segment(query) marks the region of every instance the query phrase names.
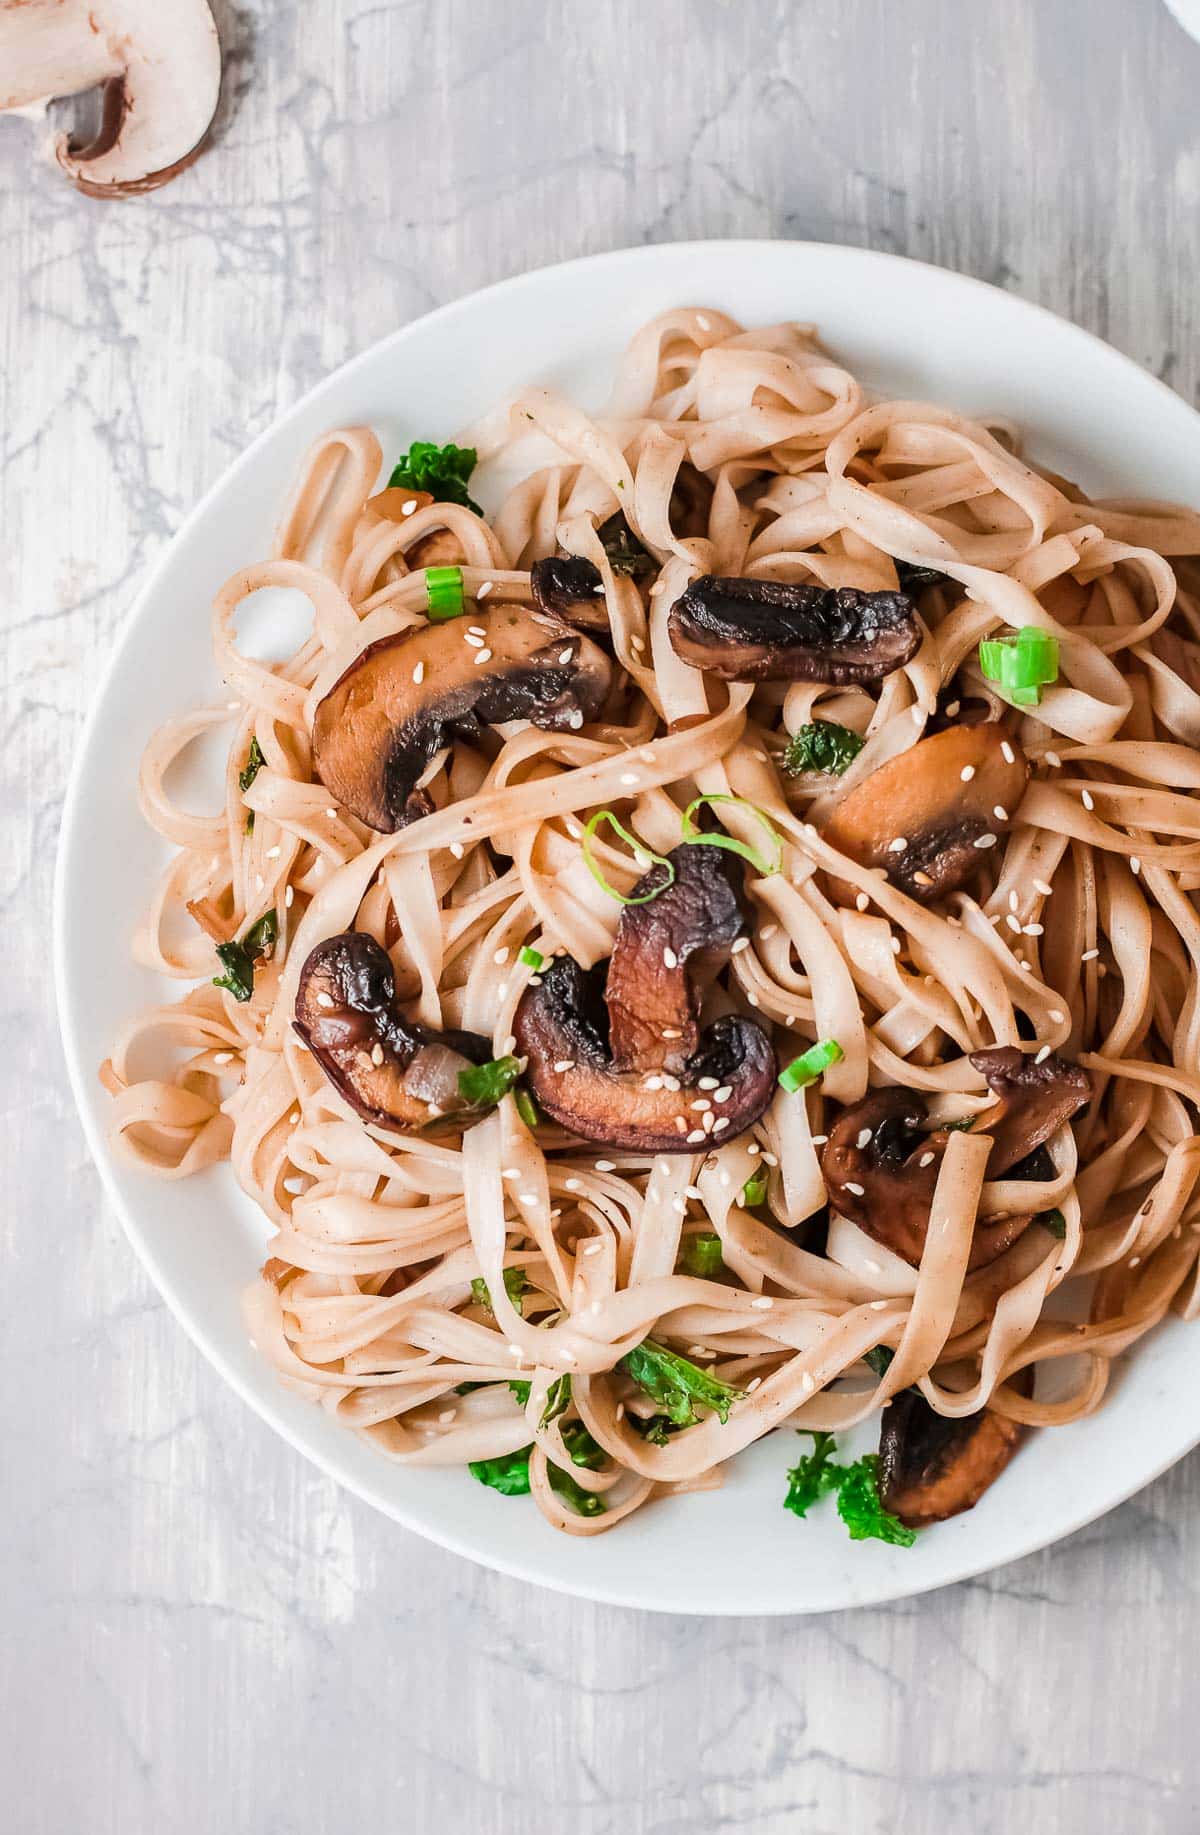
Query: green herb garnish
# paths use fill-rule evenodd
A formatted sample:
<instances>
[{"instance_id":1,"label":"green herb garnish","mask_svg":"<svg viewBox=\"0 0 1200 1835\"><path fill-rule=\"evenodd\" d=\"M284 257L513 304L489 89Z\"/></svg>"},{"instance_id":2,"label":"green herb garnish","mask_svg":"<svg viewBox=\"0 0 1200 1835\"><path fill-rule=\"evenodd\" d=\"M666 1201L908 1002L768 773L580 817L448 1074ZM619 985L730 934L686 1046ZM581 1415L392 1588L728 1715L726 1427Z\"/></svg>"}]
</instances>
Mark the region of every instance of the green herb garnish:
<instances>
[{"instance_id":1,"label":"green herb garnish","mask_svg":"<svg viewBox=\"0 0 1200 1835\"><path fill-rule=\"evenodd\" d=\"M486 1460L469 1462L469 1470L478 1481L498 1491L505 1496L527 1495L530 1489L529 1468L530 1447L518 1451Z\"/></svg>"},{"instance_id":2,"label":"green herb garnish","mask_svg":"<svg viewBox=\"0 0 1200 1835\"><path fill-rule=\"evenodd\" d=\"M1061 1209L1053 1208L1037 1215L1036 1221L1054 1237L1060 1240L1064 1240L1067 1232L1067 1222Z\"/></svg>"},{"instance_id":3,"label":"green herb garnish","mask_svg":"<svg viewBox=\"0 0 1200 1835\"><path fill-rule=\"evenodd\" d=\"M427 616L430 622L446 622L463 615L465 611L465 596L462 570L459 566L429 567L425 571L425 581L427 600Z\"/></svg>"},{"instance_id":4,"label":"green herb garnish","mask_svg":"<svg viewBox=\"0 0 1200 1835\"><path fill-rule=\"evenodd\" d=\"M819 1041L786 1066L777 1079L779 1084L787 1093L795 1093L816 1081L824 1071L844 1058L844 1053L839 1043L833 1039Z\"/></svg>"},{"instance_id":5,"label":"green herb garnish","mask_svg":"<svg viewBox=\"0 0 1200 1835\"><path fill-rule=\"evenodd\" d=\"M430 442L415 441L397 463L389 479L389 486L398 486L430 493L437 502L463 504L478 515L483 515L481 508L469 495L467 485L478 461L476 448L459 448L453 441L440 446Z\"/></svg>"},{"instance_id":6,"label":"green herb garnish","mask_svg":"<svg viewBox=\"0 0 1200 1835\"><path fill-rule=\"evenodd\" d=\"M690 1234L683 1239L680 1250L678 1265L680 1271L705 1279L715 1278L724 1268L721 1238L715 1232L706 1231Z\"/></svg>"},{"instance_id":7,"label":"green herb garnish","mask_svg":"<svg viewBox=\"0 0 1200 1835\"><path fill-rule=\"evenodd\" d=\"M973 1115L943 1122L939 1125L943 1131L953 1131L966 1132L971 1130L977 1117Z\"/></svg>"},{"instance_id":8,"label":"green herb garnish","mask_svg":"<svg viewBox=\"0 0 1200 1835\"><path fill-rule=\"evenodd\" d=\"M584 1490L571 1475L552 1462L548 1462L547 1475L551 1488L581 1516L592 1517L605 1513L606 1505L600 1494Z\"/></svg>"},{"instance_id":9,"label":"green herb garnish","mask_svg":"<svg viewBox=\"0 0 1200 1835\"><path fill-rule=\"evenodd\" d=\"M518 1314L522 1313L521 1297L529 1285L524 1267L510 1267L503 1270L503 1280L506 1293ZM492 1312L491 1296L486 1281L481 1277L474 1277L471 1282L472 1301Z\"/></svg>"},{"instance_id":10,"label":"green herb garnish","mask_svg":"<svg viewBox=\"0 0 1200 1835\"><path fill-rule=\"evenodd\" d=\"M783 757L783 767L788 774L796 776L808 773L843 774L864 746L866 740L852 729L831 721L817 721L802 725L791 737Z\"/></svg>"},{"instance_id":11,"label":"green herb garnish","mask_svg":"<svg viewBox=\"0 0 1200 1835\"><path fill-rule=\"evenodd\" d=\"M895 1353L892 1348L884 1345L879 1345L864 1353L864 1360L877 1375L882 1376L886 1373L894 1359Z\"/></svg>"},{"instance_id":12,"label":"green herb garnish","mask_svg":"<svg viewBox=\"0 0 1200 1835\"><path fill-rule=\"evenodd\" d=\"M597 533L613 572L635 578L648 575L657 571L658 563L633 534L623 513L618 511L597 529Z\"/></svg>"},{"instance_id":13,"label":"green herb garnish","mask_svg":"<svg viewBox=\"0 0 1200 1835\"><path fill-rule=\"evenodd\" d=\"M506 1056L480 1065L473 1065L459 1072L457 1080L459 1096L473 1107L494 1106L515 1084L521 1073L520 1061L515 1056Z\"/></svg>"},{"instance_id":14,"label":"green herb garnish","mask_svg":"<svg viewBox=\"0 0 1200 1835\"><path fill-rule=\"evenodd\" d=\"M761 876L772 876L781 872L783 856L783 842L766 814L754 804L742 798L722 793L713 793L697 797L684 810L681 820L683 842L695 845L711 845L737 854L747 861ZM729 834L699 832L693 819L693 812L703 806L728 803L748 811L765 830L772 845L770 856Z\"/></svg>"},{"instance_id":15,"label":"green herb garnish","mask_svg":"<svg viewBox=\"0 0 1200 1835\"><path fill-rule=\"evenodd\" d=\"M606 894L623 905L637 905L652 902L675 881L675 868L668 858L655 853L624 827L611 810L603 809L594 813L585 826L581 843L584 862L592 876ZM595 860L591 848L592 837L601 821L607 821L620 838L634 851L640 863L655 864L666 869L666 876L650 890L635 897L622 894L609 884Z\"/></svg>"},{"instance_id":16,"label":"green herb garnish","mask_svg":"<svg viewBox=\"0 0 1200 1835\"><path fill-rule=\"evenodd\" d=\"M762 1205L767 1199L769 1183L769 1173L766 1167L762 1167L747 1179L742 1189L740 1201L744 1207L751 1208Z\"/></svg>"},{"instance_id":17,"label":"green herb garnish","mask_svg":"<svg viewBox=\"0 0 1200 1835\"><path fill-rule=\"evenodd\" d=\"M716 1412L723 1425L727 1422L732 1402L744 1398L745 1392L721 1381L689 1360L648 1339L621 1359L619 1365L652 1400L661 1407L674 1425L684 1427L696 1424L699 1419L692 1404L695 1400Z\"/></svg>"},{"instance_id":18,"label":"green herb garnish","mask_svg":"<svg viewBox=\"0 0 1200 1835\"><path fill-rule=\"evenodd\" d=\"M877 1539L897 1546L912 1547L917 1535L884 1507L878 1491L878 1454L868 1454L847 1467L833 1462L832 1455L837 1448L833 1434L813 1433L814 1448L788 1472L789 1487L783 1506L801 1517L824 1495L836 1492L838 1513L852 1540Z\"/></svg>"},{"instance_id":19,"label":"green herb garnish","mask_svg":"<svg viewBox=\"0 0 1200 1835\"><path fill-rule=\"evenodd\" d=\"M256 736L252 736L245 765L239 774L239 789L243 797L252 785L261 768L267 763ZM247 814L245 827L248 834L254 831L255 812L251 809Z\"/></svg>"},{"instance_id":20,"label":"green herb garnish","mask_svg":"<svg viewBox=\"0 0 1200 1835\"><path fill-rule=\"evenodd\" d=\"M521 1119L529 1130L534 1131L539 1124L541 1117L537 1104L531 1093L522 1087L517 1087L514 1096L514 1101Z\"/></svg>"},{"instance_id":21,"label":"green herb garnish","mask_svg":"<svg viewBox=\"0 0 1200 1835\"><path fill-rule=\"evenodd\" d=\"M539 1422L539 1427L544 1428L565 1412L571 1401L571 1378L569 1373L556 1377L548 1386L545 1404Z\"/></svg>"},{"instance_id":22,"label":"green herb garnish","mask_svg":"<svg viewBox=\"0 0 1200 1835\"><path fill-rule=\"evenodd\" d=\"M273 908L261 916L238 940L216 945L216 953L225 971L224 975L213 978L213 985L226 989L240 1002L248 1002L253 996L254 964L258 959L271 957L278 935L277 913Z\"/></svg>"},{"instance_id":23,"label":"green herb garnish","mask_svg":"<svg viewBox=\"0 0 1200 1835\"><path fill-rule=\"evenodd\" d=\"M788 1472L788 1489L783 1506L802 1518L806 1516L808 1509L823 1496L840 1485L845 1469L832 1463L832 1455L836 1449L835 1437L829 1432L817 1432L812 1434L814 1444L811 1452L802 1456L797 1465Z\"/></svg>"},{"instance_id":24,"label":"green herb garnish","mask_svg":"<svg viewBox=\"0 0 1200 1835\"><path fill-rule=\"evenodd\" d=\"M1041 703L1043 687L1055 683L1059 672L1059 648L1057 639L1037 626L1029 625L995 638L980 641L979 660L981 672L986 679L996 684L1009 701L1018 706L1033 706Z\"/></svg>"}]
</instances>

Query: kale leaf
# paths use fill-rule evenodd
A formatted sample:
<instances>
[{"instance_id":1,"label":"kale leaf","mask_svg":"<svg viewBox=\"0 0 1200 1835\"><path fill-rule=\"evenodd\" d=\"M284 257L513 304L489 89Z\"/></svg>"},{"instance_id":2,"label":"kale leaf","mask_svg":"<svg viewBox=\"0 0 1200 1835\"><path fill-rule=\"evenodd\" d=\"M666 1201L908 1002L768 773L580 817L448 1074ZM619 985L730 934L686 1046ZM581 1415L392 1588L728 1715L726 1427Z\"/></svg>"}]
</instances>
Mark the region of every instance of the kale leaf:
<instances>
[{"instance_id":1,"label":"kale leaf","mask_svg":"<svg viewBox=\"0 0 1200 1835\"><path fill-rule=\"evenodd\" d=\"M822 720L801 725L791 738L783 757L784 770L794 776L812 772L839 775L844 773L863 748L865 741L857 732L835 722Z\"/></svg>"},{"instance_id":2,"label":"kale leaf","mask_svg":"<svg viewBox=\"0 0 1200 1835\"><path fill-rule=\"evenodd\" d=\"M244 934L240 940L216 945L216 954L226 974L213 978L213 985L227 989L240 1002L247 1002L252 998L255 960L271 957L278 935L278 921L275 909L271 909L260 917Z\"/></svg>"},{"instance_id":3,"label":"kale leaf","mask_svg":"<svg viewBox=\"0 0 1200 1835\"><path fill-rule=\"evenodd\" d=\"M478 461L477 449L459 447L452 442L439 446L432 442L415 441L397 463L389 479L389 485L429 492L437 502L462 504L481 516L483 511L468 493L467 485Z\"/></svg>"},{"instance_id":4,"label":"kale leaf","mask_svg":"<svg viewBox=\"0 0 1200 1835\"><path fill-rule=\"evenodd\" d=\"M745 1392L721 1381L685 1358L647 1338L619 1361L619 1365L665 1413L674 1426L685 1427L695 1424L699 1419L692 1405L695 1400L716 1412L723 1425L727 1422L732 1402L743 1398Z\"/></svg>"},{"instance_id":5,"label":"kale leaf","mask_svg":"<svg viewBox=\"0 0 1200 1835\"><path fill-rule=\"evenodd\" d=\"M522 1310L521 1297L529 1285L524 1267L510 1267L503 1270L503 1278L505 1290L516 1311L520 1314ZM490 1292L483 1277L474 1277L471 1282L471 1291L473 1302L492 1311Z\"/></svg>"},{"instance_id":6,"label":"kale leaf","mask_svg":"<svg viewBox=\"0 0 1200 1835\"><path fill-rule=\"evenodd\" d=\"M878 1454L868 1454L848 1466L836 1464L831 1457L837 1446L832 1433L812 1433L814 1447L788 1472L789 1488L783 1506L803 1518L812 1504L831 1492L836 1493L838 1513L852 1540L877 1539L896 1546L909 1547L916 1541L916 1534L883 1506L878 1487Z\"/></svg>"}]
</instances>

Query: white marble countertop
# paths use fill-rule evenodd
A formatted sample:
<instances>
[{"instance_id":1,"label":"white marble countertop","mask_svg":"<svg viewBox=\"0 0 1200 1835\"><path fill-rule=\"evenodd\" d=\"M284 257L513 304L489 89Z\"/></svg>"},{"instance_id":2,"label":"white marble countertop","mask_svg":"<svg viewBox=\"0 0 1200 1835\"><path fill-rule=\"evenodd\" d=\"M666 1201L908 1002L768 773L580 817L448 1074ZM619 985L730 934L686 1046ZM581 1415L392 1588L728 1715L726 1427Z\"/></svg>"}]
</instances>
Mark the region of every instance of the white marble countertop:
<instances>
[{"instance_id":1,"label":"white marble countertop","mask_svg":"<svg viewBox=\"0 0 1200 1835\"><path fill-rule=\"evenodd\" d=\"M565 1601L475 1569L373 1515L302 1462L228 1392L168 1315L106 1209L71 1109L48 986L48 905L63 785L97 673L138 583L189 507L250 437L327 370L425 308L523 268L619 244L700 236L793 236L872 244L970 271L1077 318L1197 400L1196 276L1200 269L1200 52L1156 0L749 0L253 0L221 7L229 87L216 144L162 193L124 205L89 202L34 157L30 124L0 120L0 613L4 619L0 879L6 946L1 1063L4 1327L0 1771L12 1835L132 1835L145 1829L256 1835L338 1835L355 1828L535 1835L700 1835L725 1828L807 1835L1008 1835L1191 1835L1200 1824L1200 1750L1196 1737L1200 1458L1059 1548L973 1583L897 1606L808 1621L665 1620Z\"/></svg>"}]
</instances>

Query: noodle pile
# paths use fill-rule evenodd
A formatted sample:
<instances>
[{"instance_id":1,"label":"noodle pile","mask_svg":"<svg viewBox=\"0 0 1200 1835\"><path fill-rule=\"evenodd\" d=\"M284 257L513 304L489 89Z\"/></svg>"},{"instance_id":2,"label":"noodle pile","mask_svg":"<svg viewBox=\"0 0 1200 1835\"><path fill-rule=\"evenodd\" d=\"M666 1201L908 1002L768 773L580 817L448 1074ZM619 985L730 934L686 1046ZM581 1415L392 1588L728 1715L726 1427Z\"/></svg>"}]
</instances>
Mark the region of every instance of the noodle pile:
<instances>
[{"instance_id":1,"label":"noodle pile","mask_svg":"<svg viewBox=\"0 0 1200 1835\"><path fill-rule=\"evenodd\" d=\"M371 510L382 452L366 428L332 432L311 451L270 559L233 576L213 607L215 662L234 700L168 721L147 747L139 785L145 818L176 850L135 941L138 962L197 987L125 1027L105 1068L115 1140L146 1171L183 1178L225 1158L277 1232L247 1308L255 1342L286 1382L405 1465L465 1465L532 1449L528 1485L551 1525L585 1536L609 1528L659 1492L714 1486L729 1457L781 1424L842 1430L913 1384L942 1416L981 1410L1042 1427L1080 1418L1102 1403L1112 1359L1174 1309L1196 1314L1200 1154L1191 1113L1200 1096L1200 573L1200 516L1162 502L1097 502L1018 456L1014 431L919 402L874 402L803 326L744 329L720 312L686 309L646 324L624 354L609 410L595 419L549 389L528 388L471 433L480 454L527 470L489 522L461 504L431 503L395 520ZM474 1029L505 1055L532 971L517 960L523 945L592 966L608 957L621 909L586 868L581 825L605 807L659 853L679 844L681 810L700 795L745 798L784 840L782 872L744 875L752 938L729 959L722 998L773 1030L780 1064L825 1038L844 1052L812 1088L777 1092L759 1124L730 1143L655 1158L590 1146L544 1120L531 1132L512 1093L462 1132L408 1137L359 1119L291 1028L299 970L317 942L356 927L388 949L404 1009L427 1026ZM315 705L366 645L424 623L428 561L461 564L467 598L529 604L529 566L562 548L599 568L618 669L602 718L570 733L509 721L436 756L423 783L434 812L383 837L362 826L312 774ZM888 1083L923 1093L933 1119L984 1113L991 1098L967 1054L995 1043L1067 1055L1091 1072L1092 1103L1049 1142L1054 1176L1033 1186L985 1182L988 1137L951 1134L918 1268L826 1208L819 1149L839 1108ZM822 824L854 785L919 742L952 683L1003 716L1033 767L1016 819L966 888L928 909L821 839ZM945 581L921 596L921 648L877 688L719 682L682 662L667 637L669 608L701 573L897 590L896 560L937 569ZM616 1366L649 1335L745 1393L728 1414L647 1438L654 1402ZM980 639L1030 625L1058 638L1061 673L1034 709L1007 708L978 670ZM234 641L261 587L296 587L313 604L313 633L285 666L253 662ZM224 807L207 817L183 812L166 788L172 766L196 739L230 726ZM796 779L781 767L788 737L819 714L866 738L845 776ZM279 938L246 1003L214 985L214 947L275 911ZM967 1272L975 1217L1054 1208L1066 1235L1032 1227L990 1265ZM655 562L648 578L615 571L596 528L619 510ZM713 487L700 534L675 527L684 461ZM712 1279L679 1270L688 1241L702 1231L719 1236L723 1269ZM596 836L604 877L627 893L639 871L625 848ZM579 1417L605 1457L574 1466L562 1434ZM558 1466L606 1507L585 1515L549 1481ZM1015 1377L1067 1358L1051 1401ZM264 762L244 793L238 784L254 740ZM861 1360L878 1345L896 1353L881 1377ZM830 902L829 875L854 887L854 902ZM735 835L745 813L708 805ZM765 1167L765 1203L742 1201ZM503 1270L525 1273L517 1305Z\"/></svg>"}]
</instances>

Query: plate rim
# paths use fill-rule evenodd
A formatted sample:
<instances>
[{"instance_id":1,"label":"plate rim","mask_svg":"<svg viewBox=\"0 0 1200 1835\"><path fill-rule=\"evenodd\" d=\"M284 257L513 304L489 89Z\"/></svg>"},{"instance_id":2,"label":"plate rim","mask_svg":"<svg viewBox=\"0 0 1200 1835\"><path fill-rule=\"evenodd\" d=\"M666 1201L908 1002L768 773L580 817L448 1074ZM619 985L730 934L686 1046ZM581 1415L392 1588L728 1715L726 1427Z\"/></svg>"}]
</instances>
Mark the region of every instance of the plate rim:
<instances>
[{"instance_id":1,"label":"plate rim","mask_svg":"<svg viewBox=\"0 0 1200 1835\"><path fill-rule=\"evenodd\" d=\"M1200 1415L1182 1443L1096 1507L1085 1506L1052 1526L1018 1537L1000 1560L971 1555L971 1542L933 1574L898 1578L884 1569L852 1599L748 1607L732 1597L700 1607L636 1598L591 1574L568 1577L538 1570L536 1556L527 1561L483 1551L453 1529L417 1519L397 1500L347 1468L337 1457L303 1439L268 1388L257 1389L232 1365L197 1311L188 1311L121 1193L115 1177L115 1159L88 1099L95 1068L83 1060L79 1026L71 1007L66 903L90 755L111 687L180 545L218 497L255 466L259 453L283 426L336 391L356 372L425 330L478 306L538 286L547 276L602 266L638 265L714 254L751 259L765 250L811 254L892 270L899 266L923 271L963 289L1002 299L1121 367L1158 393L1200 438L1200 412L1153 372L1085 327L1018 293L932 262L858 245L790 238L710 238L626 245L528 269L457 296L399 326L345 360L284 406L198 498L158 552L122 619L96 684L72 755L57 842L52 897L52 964L58 1028L76 1112L105 1196L156 1291L195 1347L244 1403L295 1452L356 1498L416 1535L480 1566L557 1593L631 1611L698 1617L790 1617L859 1609L926 1594L1015 1562L1058 1543L1118 1508L1167 1472L1200 1443Z\"/></svg>"}]
</instances>

